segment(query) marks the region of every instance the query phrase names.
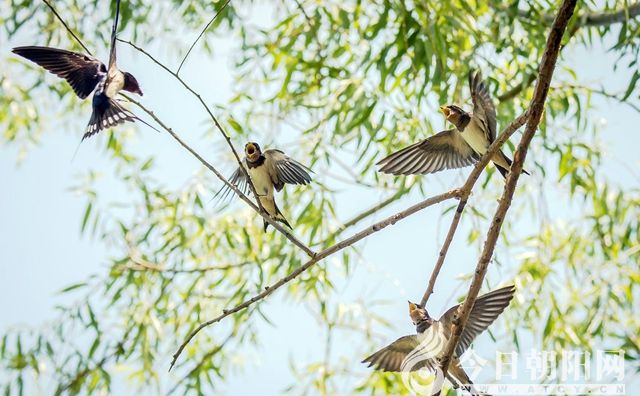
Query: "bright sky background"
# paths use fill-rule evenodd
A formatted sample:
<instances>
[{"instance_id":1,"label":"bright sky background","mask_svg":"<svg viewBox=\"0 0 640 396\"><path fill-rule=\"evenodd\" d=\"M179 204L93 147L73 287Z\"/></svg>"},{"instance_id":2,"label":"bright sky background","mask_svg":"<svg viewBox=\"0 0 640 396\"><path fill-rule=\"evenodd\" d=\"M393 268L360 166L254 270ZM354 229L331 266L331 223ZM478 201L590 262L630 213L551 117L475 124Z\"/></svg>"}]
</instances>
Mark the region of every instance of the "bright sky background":
<instances>
[{"instance_id":1,"label":"bright sky background","mask_svg":"<svg viewBox=\"0 0 640 396\"><path fill-rule=\"evenodd\" d=\"M0 329L39 327L56 317L55 305L70 302L69 298L56 295L58 291L93 274L105 272L111 250L101 242L79 234L85 201L69 189L78 183L77 176L89 167L107 175L99 184L102 203L127 196L110 177L112 165L101 149L108 134L104 133L84 143L72 161L73 154L90 113L89 103L78 108L76 122L61 125L58 121L46 125L41 143L29 152L23 162L16 163L18 152L14 145L2 145L0 159L0 177L3 187L0 202ZM362 300L386 300L388 304L376 308L377 313L386 315L396 326L392 330L380 329L389 341L414 331L407 314L407 300L419 300L449 224L451 214L439 219L443 206L428 209L359 243L363 258L353 267L355 271L339 287L333 300L346 303ZM275 326L261 325L263 344L257 348L245 348L237 358L246 361L246 370L230 375L222 388L226 394L250 393L277 394L294 381L289 372L289 359L301 362L320 360L324 351L322 331L305 306L283 299L281 290L261 304ZM120 45L119 62L122 68L136 75L145 93L143 102L159 114L202 154L225 171L232 169L228 156L214 157L225 149L218 135L213 141L203 137L206 118L194 100L188 96L163 72L124 45ZM628 107L595 96L591 119L603 119L602 143L607 149L605 170L620 183L638 183L638 126L640 116ZM239 37L229 37L227 42L218 39L214 58L195 51L182 74L209 102L225 104L231 94L233 61L229 49L238 44ZM180 188L201 166L168 136L139 125L132 150L138 153L155 153L158 165L156 174L166 185ZM464 291L456 277L471 272L476 263L478 248L465 245L469 222L464 222L453 245L428 308L438 316ZM612 92L623 92L629 74L623 70L622 78L611 70L612 57L596 45L595 50L569 52L562 62L577 66L582 83L608 86ZM387 197L387 193L356 189L316 171L326 183L343 191L338 212L343 220ZM423 178L432 194L454 188L470 170L449 171ZM421 200L421 195L414 193L355 227L347 235ZM343 355L351 353L354 366L370 351L363 350L363 343L354 338L342 340L335 346ZM255 132L257 141L287 144L294 140L295 132L286 130L278 136L267 126ZM493 360L493 341L484 334L475 343L476 350L486 359ZM3 58L12 46L32 44L33 37L23 37L3 45ZM155 48L149 50L174 67L178 57ZM552 203L551 211L561 213L566 202ZM304 154L293 147L288 150L304 163ZM45 81L49 84L63 84L49 74ZM539 182L539 174L523 180ZM9 75L23 69L10 67ZM170 360L168 355L161 366L167 367ZM363 379L368 371L362 366ZM116 388L127 389L122 382ZM216 332L215 326L204 331ZM244 141L235 141L238 148ZM126 31L120 37L129 38Z\"/></svg>"}]
</instances>

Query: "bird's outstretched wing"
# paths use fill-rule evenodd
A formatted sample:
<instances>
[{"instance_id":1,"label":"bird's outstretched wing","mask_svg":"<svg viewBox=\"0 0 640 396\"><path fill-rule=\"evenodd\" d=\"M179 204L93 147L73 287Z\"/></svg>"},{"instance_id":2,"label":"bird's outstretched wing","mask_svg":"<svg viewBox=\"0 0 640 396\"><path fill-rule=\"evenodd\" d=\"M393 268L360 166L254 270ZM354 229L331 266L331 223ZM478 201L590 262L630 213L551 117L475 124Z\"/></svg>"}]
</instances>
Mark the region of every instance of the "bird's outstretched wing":
<instances>
[{"instance_id":1,"label":"bird's outstretched wing","mask_svg":"<svg viewBox=\"0 0 640 396\"><path fill-rule=\"evenodd\" d=\"M420 341L417 335L402 336L386 347L381 349L363 360L362 363L369 363L368 367L373 367L378 370L394 372L398 372L402 371L402 366L405 359L409 353L419 346Z\"/></svg>"},{"instance_id":2,"label":"bird's outstretched wing","mask_svg":"<svg viewBox=\"0 0 640 396\"><path fill-rule=\"evenodd\" d=\"M443 170L465 167L473 164L480 158L475 152L454 129L450 129L438 133L430 137L394 153L379 161L377 165L381 166L380 172L397 175L424 174L434 173Z\"/></svg>"},{"instance_id":3,"label":"bird's outstretched wing","mask_svg":"<svg viewBox=\"0 0 640 396\"><path fill-rule=\"evenodd\" d=\"M231 175L228 179L230 183L238 188L243 194L248 195L250 188L245 174L239 166ZM233 191L230 187L225 184L213 197L212 200L219 199L219 201L224 202L230 195Z\"/></svg>"},{"instance_id":4,"label":"bird's outstretched wing","mask_svg":"<svg viewBox=\"0 0 640 396\"><path fill-rule=\"evenodd\" d=\"M70 85L79 98L85 99L96 87L101 80L106 76L107 70L104 64L92 56L60 49L36 46L14 47L13 52L39 65L54 74L66 80Z\"/></svg>"},{"instance_id":5,"label":"bird's outstretched wing","mask_svg":"<svg viewBox=\"0 0 640 396\"><path fill-rule=\"evenodd\" d=\"M309 184L312 179L308 172L312 172L309 168L294 160L280 150L274 149L268 149L263 152L268 171L276 190L281 191L285 183L303 185Z\"/></svg>"},{"instance_id":6,"label":"bird's outstretched wing","mask_svg":"<svg viewBox=\"0 0 640 396\"><path fill-rule=\"evenodd\" d=\"M468 320L466 324L455 351L455 356L460 357L466 350L477 336L487 329L504 310L508 306L514 295L516 288L512 285L492 291L477 298L472 309ZM449 331L457 310L460 305L456 305L444 313L439 321L443 324L445 329Z\"/></svg>"},{"instance_id":7,"label":"bird's outstretched wing","mask_svg":"<svg viewBox=\"0 0 640 396\"><path fill-rule=\"evenodd\" d=\"M487 137L490 143L494 141L496 137L496 109L489 92L485 84L482 80L481 72L474 73L470 71L469 76L469 83L473 105L473 114L479 118L485 125L489 135Z\"/></svg>"}]
</instances>

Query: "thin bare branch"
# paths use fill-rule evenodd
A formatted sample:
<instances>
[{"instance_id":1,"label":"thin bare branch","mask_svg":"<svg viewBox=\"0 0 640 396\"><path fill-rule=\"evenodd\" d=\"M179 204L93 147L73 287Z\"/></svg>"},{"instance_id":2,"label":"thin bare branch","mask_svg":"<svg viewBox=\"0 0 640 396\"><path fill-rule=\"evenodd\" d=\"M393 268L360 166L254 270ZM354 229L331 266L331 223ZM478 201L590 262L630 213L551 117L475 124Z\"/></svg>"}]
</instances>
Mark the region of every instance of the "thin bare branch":
<instances>
[{"instance_id":1,"label":"thin bare branch","mask_svg":"<svg viewBox=\"0 0 640 396\"><path fill-rule=\"evenodd\" d=\"M233 314L245 309L255 303L265 298L278 289L299 276L321 260L350 246L374 233L375 233L423 209L449 199L460 197L460 190L453 190L439 195L434 196L393 215L369 227L338 243L319 252L310 260L303 265L270 286L266 286L264 291L236 306L230 309L223 310L221 315L215 318L201 324L190 333L174 354L169 370L174 366L179 356L195 335L205 328Z\"/></svg>"},{"instance_id":2,"label":"thin bare branch","mask_svg":"<svg viewBox=\"0 0 640 396\"><path fill-rule=\"evenodd\" d=\"M226 185L230 188L244 201L254 210L259 214L271 225L280 232L288 239L302 250L310 257L314 257L316 253L299 240L285 228L269 216L265 211L261 211L255 204L255 203L244 194L213 166L188 145L169 127L150 110L137 101L125 95L123 96L136 105L152 118L166 131L184 148L206 167L211 171Z\"/></svg>"},{"instance_id":3,"label":"thin bare branch","mask_svg":"<svg viewBox=\"0 0 640 396\"><path fill-rule=\"evenodd\" d=\"M258 209L255 209L264 216L270 217L267 213L258 197L254 184L246 169L233 144L230 137L221 125L209 107L204 101L199 93L192 88L176 73L171 70L144 49L129 41L118 39L118 41L128 44L138 51L142 53L181 83L187 90L197 98L219 131L224 137L248 183L251 191L256 200ZM237 189L233 189L236 193L240 190ZM278 228L276 229L280 230L283 228Z\"/></svg>"},{"instance_id":4,"label":"thin bare branch","mask_svg":"<svg viewBox=\"0 0 640 396\"><path fill-rule=\"evenodd\" d=\"M246 261L235 264L213 266L213 265L191 268L186 269L168 268L163 265L150 262L136 255L130 255L129 259L130 263L118 267L128 270L135 271L148 271L172 274L185 274L200 273L212 271L223 271L243 267L254 264L252 261Z\"/></svg>"},{"instance_id":5,"label":"thin bare branch","mask_svg":"<svg viewBox=\"0 0 640 396\"><path fill-rule=\"evenodd\" d=\"M563 35L576 6L577 0L563 0L548 37L546 47L540 64L539 75L531 103L527 112L528 118L524 133L515 153L512 165L506 181L503 193L487 234L486 240L471 283L467 297L456 313L456 320L452 327L451 336L448 341L441 363L443 375L446 376L449 363L463 331L481 287L496 245L504 219L510 206L520 176L530 143L537 130L544 108L545 103L558 56Z\"/></svg>"},{"instance_id":6,"label":"thin bare branch","mask_svg":"<svg viewBox=\"0 0 640 396\"><path fill-rule=\"evenodd\" d=\"M617 94L611 93L607 91L603 88L598 89L576 84L563 84L558 87L559 89L566 88L570 88L576 90L581 90L590 93L596 94L608 99L611 99L628 106L640 114L640 106L637 105L624 98L624 94Z\"/></svg>"},{"instance_id":7,"label":"thin bare branch","mask_svg":"<svg viewBox=\"0 0 640 396\"><path fill-rule=\"evenodd\" d=\"M225 9L231 0L226 0L226 1L213 17L206 25L192 44L180 63L175 73L177 75L179 74L183 65L193 49L196 44L208 29L211 25L217 18Z\"/></svg>"},{"instance_id":8,"label":"thin bare branch","mask_svg":"<svg viewBox=\"0 0 640 396\"><path fill-rule=\"evenodd\" d=\"M61 22L67 31L76 41L86 52L87 54L92 55L94 55L92 53L84 44L80 39L67 24L58 13L56 10L48 0L42 0L53 13L57 19Z\"/></svg>"}]
</instances>

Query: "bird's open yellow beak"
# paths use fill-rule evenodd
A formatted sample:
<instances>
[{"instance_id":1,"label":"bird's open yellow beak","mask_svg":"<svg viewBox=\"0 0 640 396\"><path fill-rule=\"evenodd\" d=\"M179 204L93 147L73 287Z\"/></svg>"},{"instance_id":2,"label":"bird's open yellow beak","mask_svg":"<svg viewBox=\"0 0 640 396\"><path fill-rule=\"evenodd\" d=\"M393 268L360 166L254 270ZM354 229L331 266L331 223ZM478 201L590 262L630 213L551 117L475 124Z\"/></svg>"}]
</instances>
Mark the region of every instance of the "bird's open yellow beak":
<instances>
[{"instance_id":1,"label":"bird's open yellow beak","mask_svg":"<svg viewBox=\"0 0 640 396\"><path fill-rule=\"evenodd\" d=\"M255 151L255 146L252 144L247 144L245 148L245 152L250 155L254 153Z\"/></svg>"},{"instance_id":2,"label":"bird's open yellow beak","mask_svg":"<svg viewBox=\"0 0 640 396\"><path fill-rule=\"evenodd\" d=\"M410 314L417 309L418 309L418 306L415 304L411 302L408 302L409 306L409 312Z\"/></svg>"},{"instance_id":3,"label":"bird's open yellow beak","mask_svg":"<svg viewBox=\"0 0 640 396\"><path fill-rule=\"evenodd\" d=\"M444 117L449 117L450 113L450 111L448 107L446 106L440 106L440 111L446 116Z\"/></svg>"}]
</instances>

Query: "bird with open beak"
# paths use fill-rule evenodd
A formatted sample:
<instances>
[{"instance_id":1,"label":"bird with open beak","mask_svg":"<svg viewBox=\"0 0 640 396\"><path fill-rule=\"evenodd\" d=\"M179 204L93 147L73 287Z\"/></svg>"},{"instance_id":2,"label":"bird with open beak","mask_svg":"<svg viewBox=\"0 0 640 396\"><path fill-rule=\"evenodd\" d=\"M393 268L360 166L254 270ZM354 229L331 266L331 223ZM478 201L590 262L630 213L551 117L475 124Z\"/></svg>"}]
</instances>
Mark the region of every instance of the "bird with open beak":
<instances>
[{"instance_id":1,"label":"bird with open beak","mask_svg":"<svg viewBox=\"0 0 640 396\"><path fill-rule=\"evenodd\" d=\"M274 196L274 189L279 192L283 189L285 183L290 184L305 185L311 183L310 169L286 155L283 151L276 149L269 149L262 151L258 143L250 142L245 145L244 151L245 155L243 163L250 177L262 206L273 219L282 223L288 227L292 228L276 204ZM228 180L246 194L250 189L244 172L238 167ZM222 199L232 190L226 185L216 195L224 191ZM264 224L265 233L269 224L265 219Z\"/></svg>"},{"instance_id":2,"label":"bird with open beak","mask_svg":"<svg viewBox=\"0 0 640 396\"><path fill-rule=\"evenodd\" d=\"M83 140L103 130L128 121L139 120L150 126L146 123L121 106L116 100L116 95L123 90L143 96L142 91L135 77L131 74L118 69L116 63L116 36L119 14L119 8L120 0L116 4L116 14L112 28L110 54L108 66L106 66L95 57L85 54L55 48L36 46L26 46L13 48L13 52L35 63L68 82L79 98L84 99L93 92L92 109L92 114L82 139Z\"/></svg>"},{"instance_id":3,"label":"bird with open beak","mask_svg":"<svg viewBox=\"0 0 640 396\"><path fill-rule=\"evenodd\" d=\"M469 113L455 105L440 106L440 109L447 121L453 124L454 128L443 131L394 153L379 161L380 172L397 175L424 174L434 173L442 170L465 167L476 163L496 138L496 110L487 88L483 82L480 72L469 74L469 83L473 105L473 112ZM502 175L506 178L512 162L502 151L498 151L490 158Z\"/></svg>"},{"instance_id":4,"label":"bird with open beak","mask_svg":"<svg viewBox=\"0 0 640 396\"><path fill-rule=\"evenodd\" d=\"M413 303L409 302L409 311L411 319L416 328L417 334L401 337L386 347L376 352L362 361L379 370L392 372L415 371L425 368L434 371L439 370L439 362L443 355L448 341L451 336L452 326L457 319L457 312L460 305L456 305L445 312L438 320L431 318L425 308ZM480 395L473 386L472 382L462 367L459 359L468 348L476 337L488 328L509 304L515 294L515 286L508 286L490 292L477 298L456 348L448 369L447 378L455 388L461 386L473 395Z\"/></svg>"}]
</instances>

